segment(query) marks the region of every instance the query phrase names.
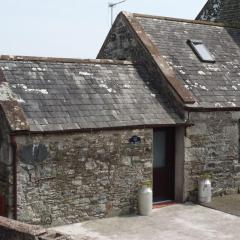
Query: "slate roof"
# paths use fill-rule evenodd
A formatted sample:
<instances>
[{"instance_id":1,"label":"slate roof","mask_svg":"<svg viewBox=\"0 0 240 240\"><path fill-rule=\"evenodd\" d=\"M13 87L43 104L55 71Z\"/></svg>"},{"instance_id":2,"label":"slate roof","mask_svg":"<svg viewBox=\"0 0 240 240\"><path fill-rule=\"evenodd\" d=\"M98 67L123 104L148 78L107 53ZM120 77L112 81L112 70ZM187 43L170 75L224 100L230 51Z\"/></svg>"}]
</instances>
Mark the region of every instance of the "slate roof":
<instances>
[{"instance_id":1,"label":"slate roof","mask_svg":"<svg viewBox=\"0 0 240 240\"><path fill-rule=\"evenodd\" d=\"M170 125L182 122L168 102L164 97L160 96L159 91L153 88L150 83L150 76L144 66L128 62L105 60L80 60L43 58L19 57L14 57L2 56L0 63L0 103L7 117L12 130L51 131L57 131L75 129L87 129L117 127L153 125Z\"/></svg>"},{"instance_id":2,"label":"slate roof","mask_svg":"<svg viewBox=\"0 0 240 240\"><path fill-rule=\"evenodd\" d=\"M196 101L194 104L185 104L194 108L221 108L226 107L231 108L240 107L240 28L226 28L219 24L196 21L158 17L138 14L132 14L132 17L125 14L128 18L133 18L140 24L148 39L147 42L148 44L152 43L157 49L160 57L166 63L168 68L173 71L178 82L186 88L194 97ZM192 50L187 43L187 39L193 39L202 40L212 54L216 59L216 63L207 63L201 62ZM164 71L163 63L158 65ZM142 34L140 30L138 33Z\"/></svg>"}]
</instances>

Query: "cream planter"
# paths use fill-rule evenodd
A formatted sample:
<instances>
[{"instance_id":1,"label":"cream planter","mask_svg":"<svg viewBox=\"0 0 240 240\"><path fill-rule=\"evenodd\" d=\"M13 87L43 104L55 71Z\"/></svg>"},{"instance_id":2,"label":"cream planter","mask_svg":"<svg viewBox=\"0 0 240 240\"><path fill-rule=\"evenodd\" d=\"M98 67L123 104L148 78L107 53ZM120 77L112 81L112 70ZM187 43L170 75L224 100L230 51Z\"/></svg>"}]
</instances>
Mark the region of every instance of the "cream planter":
<instances>
[{"instance_id":1,"label":"cream planter","mask_svg":"<svg viewBox=\"0 0 240 240\"><path fill-rule=\"evenodd\" d=\"M211 190L211 181L208 179L203 179L199 181L198 192L198 199L200 203L207 203L211 202L212 193Z\"/></svg>"},{"instance_id":2,"label":"cream planter","mask_svg":"<svg viewBox=\"0 0 240 240\"><path fill-rule=\"evenodd\" d=\"M143 216L147 216L151 214L152 212L152 191L150 187L146 186L142 186L138 193L138 198L139 214Z\"/></svg>"}]
</instances>

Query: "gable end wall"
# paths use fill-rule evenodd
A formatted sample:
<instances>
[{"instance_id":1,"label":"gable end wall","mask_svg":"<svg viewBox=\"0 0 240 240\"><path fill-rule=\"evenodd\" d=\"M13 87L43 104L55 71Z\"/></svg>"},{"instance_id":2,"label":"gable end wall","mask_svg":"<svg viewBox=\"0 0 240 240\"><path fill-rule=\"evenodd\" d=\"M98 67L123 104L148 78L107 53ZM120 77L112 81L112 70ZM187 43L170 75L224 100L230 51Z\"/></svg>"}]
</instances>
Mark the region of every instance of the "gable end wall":
<instances>
[{"instance_id":1,"label":"gable end wall","mask_svg":"<svg viewBox=\"0 0 240 240\"><path fill-rule=\"evenodd\" d=\"M235 26L240 26L240 4L239 0L209 0L203 8L197 17L196 20L204 20L218 22L229 24L231 24Z\"/></svg>"},{"instance_id":2,"label":"gable end wall","mask_svg":"<svg viewBox=\"0 0 240 240\"><path fill-rule=\"evenodd\" d=\"M161 75L154 62L152 57L137 37L133 30L129 26L129 24L123 15L124 14L120 14L115 21L113 26L102 47L97 57L97 58L102 59L113 59L117 60L121 59L139 62L144 64L147 69L149 74L151 74L151 78L156 88L161 90L161 94L167 98L169 102L173 105L176 111L180 116L184 118L184 113L181 102L176 95L170 88L167 84L165 80L162 79Z\"/></svg>"}]
</instances>

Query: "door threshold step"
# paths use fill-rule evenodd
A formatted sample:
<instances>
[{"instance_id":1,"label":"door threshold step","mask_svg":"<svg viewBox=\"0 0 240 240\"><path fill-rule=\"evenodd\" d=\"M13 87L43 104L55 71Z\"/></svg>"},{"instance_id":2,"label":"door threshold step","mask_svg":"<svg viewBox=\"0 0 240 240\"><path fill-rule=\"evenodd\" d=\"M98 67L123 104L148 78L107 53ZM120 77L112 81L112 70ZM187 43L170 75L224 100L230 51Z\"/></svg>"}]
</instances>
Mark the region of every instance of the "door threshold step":
<instances>
[{"instance_id":1,"label":"door threshold step","mask_svg":"<svg viewBox=\"0 0 240 240\"><path fill-rule=\"evenodd\" d=\"M157 202L153 203L153 209L162 208L163 207L170 206L176 204L176 203L170 200L166 201Z\"/></svg>"},{"instance_id":2,"label":"door threshold step","mask_svg":"<svg viewBox=\"0 0 240 240\"><path fill-rule=\"evenodd\" d=\"M173 202L173 200L161 200L153 202L153 205L162 203Z\"/></svg>"}]
</instances>

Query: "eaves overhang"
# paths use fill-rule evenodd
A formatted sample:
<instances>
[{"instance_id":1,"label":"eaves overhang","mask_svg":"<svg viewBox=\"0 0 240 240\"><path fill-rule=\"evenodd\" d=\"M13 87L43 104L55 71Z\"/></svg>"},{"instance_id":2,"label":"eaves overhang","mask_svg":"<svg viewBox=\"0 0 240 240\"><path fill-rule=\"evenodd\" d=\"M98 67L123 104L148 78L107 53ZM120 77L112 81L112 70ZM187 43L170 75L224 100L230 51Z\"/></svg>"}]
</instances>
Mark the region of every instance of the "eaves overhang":
<instances>
[{"instance_id":1,"label":"eaves overhang","mask_svg":"<svg viewBox=\"0 0 240 240\"><path fill-rule=\"evenodd\" d=\"M11 90L5 78L3 71L0 68L0 109L3 113L4 114L8 124L10 131L27 130L31 129L30 128L28 124L26 116L22 108L18 102L14 97L14 95Z\"/></svg>"}]
</instances>

